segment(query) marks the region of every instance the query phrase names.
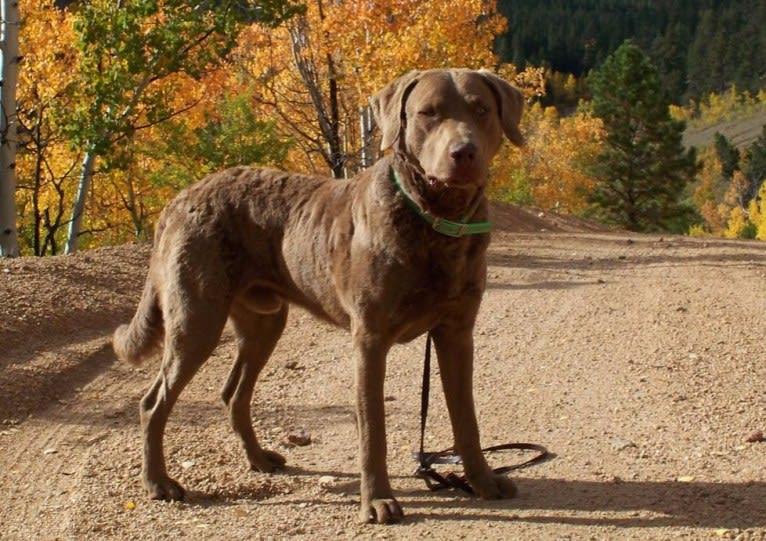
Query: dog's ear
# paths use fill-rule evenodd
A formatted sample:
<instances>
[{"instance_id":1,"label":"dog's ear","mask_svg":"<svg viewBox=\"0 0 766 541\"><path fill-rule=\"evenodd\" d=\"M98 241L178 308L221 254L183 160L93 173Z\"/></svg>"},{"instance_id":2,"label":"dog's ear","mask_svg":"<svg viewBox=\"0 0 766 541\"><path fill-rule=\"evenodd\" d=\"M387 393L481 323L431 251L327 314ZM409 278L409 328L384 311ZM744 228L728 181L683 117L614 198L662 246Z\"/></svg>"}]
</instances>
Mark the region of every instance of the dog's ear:
<instances>
[{"instance_id":1,"label":"dog's ear","mask_svg":"<svg viewBox=\"0 0 766 541\"><path fill-rule=\"evenodd\" d=\"M405 106L407 98L419 79L420 71L412 70L389 84L370 98L370 104L376 123L382 132L381 145L381 150L385 150L391 147L396 140L403 126L401 121L405 118Z\"/></svg>"},{"instance_id":2,"label":"dog's ear","mask_svg":"<svg viewBox=\"0 0 766 541\"><path fill-rule=\"evenodd\" d=\"M502 126L505 134L513 144L520 147L524 144L524 138L519 129L522 114L525 101L524 96L521 91L496 75L486 70L479 70L480 75L482 76L494 93L497 103Z\"/></svg>"}]
</instances>

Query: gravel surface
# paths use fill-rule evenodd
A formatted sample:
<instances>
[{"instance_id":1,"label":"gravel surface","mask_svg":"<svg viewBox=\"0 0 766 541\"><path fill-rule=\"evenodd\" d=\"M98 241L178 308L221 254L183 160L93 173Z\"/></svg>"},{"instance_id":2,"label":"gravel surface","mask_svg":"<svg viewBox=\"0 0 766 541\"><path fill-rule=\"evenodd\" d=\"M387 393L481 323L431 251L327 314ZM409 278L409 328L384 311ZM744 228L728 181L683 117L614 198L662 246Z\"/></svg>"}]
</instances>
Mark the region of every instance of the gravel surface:
<instances>
[{"instance_id":1,"label":"gravel surface","mask_svg":"<svg viewBox=\"0 0 766 541\"><path fill-rule=\"evenodd\" d=\"M762 331L766 307L766 244L608 233L589 224L518 209L496 208L497 231L490 249L489 285L477 324L475 391L484 445L517 441L544 444L557 456L551 461L514 473L521 494L513 500L485 502L453 492L430 492L413 475L412 451L417 447L420 376L424 339L394 349L390 355L386 387L390 475L407 517L400 525L357 525L358 481L349 340L345 332L330 328L297 309L258 385L252 409L262 442L287 456L288 468L275 476L250 472L218 395L233 357L234 344L228 332L214 355L182 395L167 426L166 453L169 470L189 491L185 503L150 502L141 488L138 402L159 367L156 359L138 368L116 362L108 341L114 328L131 316L143 283L149 247L131 245L67 256L0 261L0 539L356 539L766 539L766 356ZM435 373L426 447L435 451L452 444L446 411ZM490 460L499 465L521 461L521 455L498 454Z\"/></svg>"}]
</instances>

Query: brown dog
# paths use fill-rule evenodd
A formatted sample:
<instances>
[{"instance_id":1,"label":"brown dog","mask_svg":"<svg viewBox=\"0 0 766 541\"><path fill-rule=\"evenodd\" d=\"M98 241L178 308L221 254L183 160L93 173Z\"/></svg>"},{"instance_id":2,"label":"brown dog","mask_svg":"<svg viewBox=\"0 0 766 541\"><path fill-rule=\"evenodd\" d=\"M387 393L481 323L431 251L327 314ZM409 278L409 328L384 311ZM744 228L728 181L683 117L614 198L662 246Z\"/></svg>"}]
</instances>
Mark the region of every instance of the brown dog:
<instances>
[{"instance_id":1,"label":"brown dog","mask_svg":"<svg viewBox=\"0 0 766 541\"><path fill-rule=\"evenodd\" d=\"M489 163L501 145L503 132L516 146L523 143L518 127L523 105L522 93L489 72L452 69L409 73L383 89L371 101L382 136L382 147L396 150L353 180L337 180L241 167L214 174L184 191L166 207L158 223L145 290L131 323L115 330L114 349L119 357L137 363L161 343L164 348L160 372L139 406L143 431L143 483L153 499L182 499L185 491L165 470L163 434L167 418L180 393L215 347L228 318L238 338L238 354L222 393L233 427L241 439L252 469L270 472L286 463L281 454L260 447L251 424L250 405L255 381L283 331L290 302L304 307L319 316L349 330L353 339L361 474L361 520L385 523L402 518L402 510L392 494L387 471L383 387L387 353L394 343L406 342L430 330L434 340L457 451L461 455L468 480L481 498L511 497L516 491L512 481L492 473L481 451L472 395L473 327L485 286L488 234L454 236L471 229L448 221L482 222L487 219L487 203L483 194Z\"/></svg>"}]
</instances>

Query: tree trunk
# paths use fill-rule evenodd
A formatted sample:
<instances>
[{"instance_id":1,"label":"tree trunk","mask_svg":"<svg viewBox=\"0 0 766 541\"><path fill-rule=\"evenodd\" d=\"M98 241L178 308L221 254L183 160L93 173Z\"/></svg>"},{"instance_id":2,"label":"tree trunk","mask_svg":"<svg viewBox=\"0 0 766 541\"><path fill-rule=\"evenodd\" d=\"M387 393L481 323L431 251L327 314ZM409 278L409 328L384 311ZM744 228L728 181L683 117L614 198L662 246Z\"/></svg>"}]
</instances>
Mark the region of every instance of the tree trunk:
<instances>
[{"instance_id":1,"label":"tree trunk","mask_svg":"<svg viewBox=\"0 0 766 541\"><path fill-rule=\"evenodd\" d=\"M359 109L360 121L361 155L361 168L365 169L371 166L375 160L374 152L372 143L373 141L373 124L371 108L367 106Z\"/></svg>"},{"instance_id":2,"label":"tree trunk","mask_svg":"<svg viewBox=\"0 0 766 541\"><path fill-rule=\"evenodd\" d=\"M327 53L326 58L328 66L330 119L330 133L328 134L329 152L333 177L337 179L344 178L345 174L344 159L343 151L341 147L340 122L340 116L338 94L337 75L334 62L331 55Z\"/></svg>"},{"instance_id":3,"label":"tree trunk","mask_svg":"<svg viewBox=\"0 0 766 541\"><path fill-rule=\"evenodd\" d=\"M292 42L293 60L308 92L316 113L321 135L327 145L320 145L319 151L332 171L333 178L343 178L345 174L345 157L341 143L340 111L339 92L335 62L330 54L326 54L328 82L328 97L326 101L322 91L321 70L317 68L316 60L310 45L310 29L306 17L298 17L295 23L288 28ZM318 5L320 21L324 20L322 0L318 0Z\"/></svg>"},{"instance_id":4,"label":"tree trunk","mask_svg":"<svg viewBox=\"0 0 766 541\"><path fill-rule=\"evenodd\" d=\"M2 0L1 12L2 22L2 38L0 42L0 51L2 55L2 86L0 86L0 135L1 139L0 158L0 256L15 257L20 254L16 221L16 208L15 201L16 181L15 168L17 140L16 90L20 57L19 52L19 28L20 20L17 0Z\"/></svg>"},{"instance_id":5,"label":"tree trunk","mask_svg":"<svg viewBox=\"0 0 766 541\"><path fill-rule=\"evenodd\" d=\"M36 153L35 158L34 186L32 196L32 208L34 220L33 245L34 255L39 256L43 255L41 247L41 231L43 220L43 214L40 207L40 198L42 186L43 164L44 157L42 148L40 144L40 135L41 127L39 121L34 128L35 149Z\"/></svg>"},{"instance_id":6,"label":"tree trunk","mask_svg":"<svg viewBox=\"0 0 766 541\"><path fill-rule=\"evenodd\" d=\"M79 238L86 199L92 178L96 156L91 147L85 155L82 165L78 190L74 203L68 231L65 253L70 254L74 253L78 250L79 244Z\"/></svg>"}]
</instances>

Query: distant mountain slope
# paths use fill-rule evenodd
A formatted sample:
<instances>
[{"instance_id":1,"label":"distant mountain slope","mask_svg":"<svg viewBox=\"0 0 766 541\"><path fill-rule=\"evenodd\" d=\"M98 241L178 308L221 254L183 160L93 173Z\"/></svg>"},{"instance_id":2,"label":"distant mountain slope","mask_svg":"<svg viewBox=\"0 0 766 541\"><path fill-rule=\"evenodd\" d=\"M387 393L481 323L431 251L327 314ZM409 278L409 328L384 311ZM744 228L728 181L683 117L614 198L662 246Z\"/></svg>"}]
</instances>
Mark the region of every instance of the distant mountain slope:
<instances>
[{"instance_id":1,"label":"distant mountain slope","mask_svg":"<svg viewBox=\"0 0 766 541\"><path fill-rule=\"evenodd\" d=\"M740 148L744 148L750 145L761 133L764 125L766 125L766 109L746 118L742 118L729 121L723 121L713 125L700 128L691 127L686 130L683 141L686 147L694 146L700 148L708 146L712 144L715 133L719 132L726 136L734 145Z\"/></svg>"}]
</instances>

